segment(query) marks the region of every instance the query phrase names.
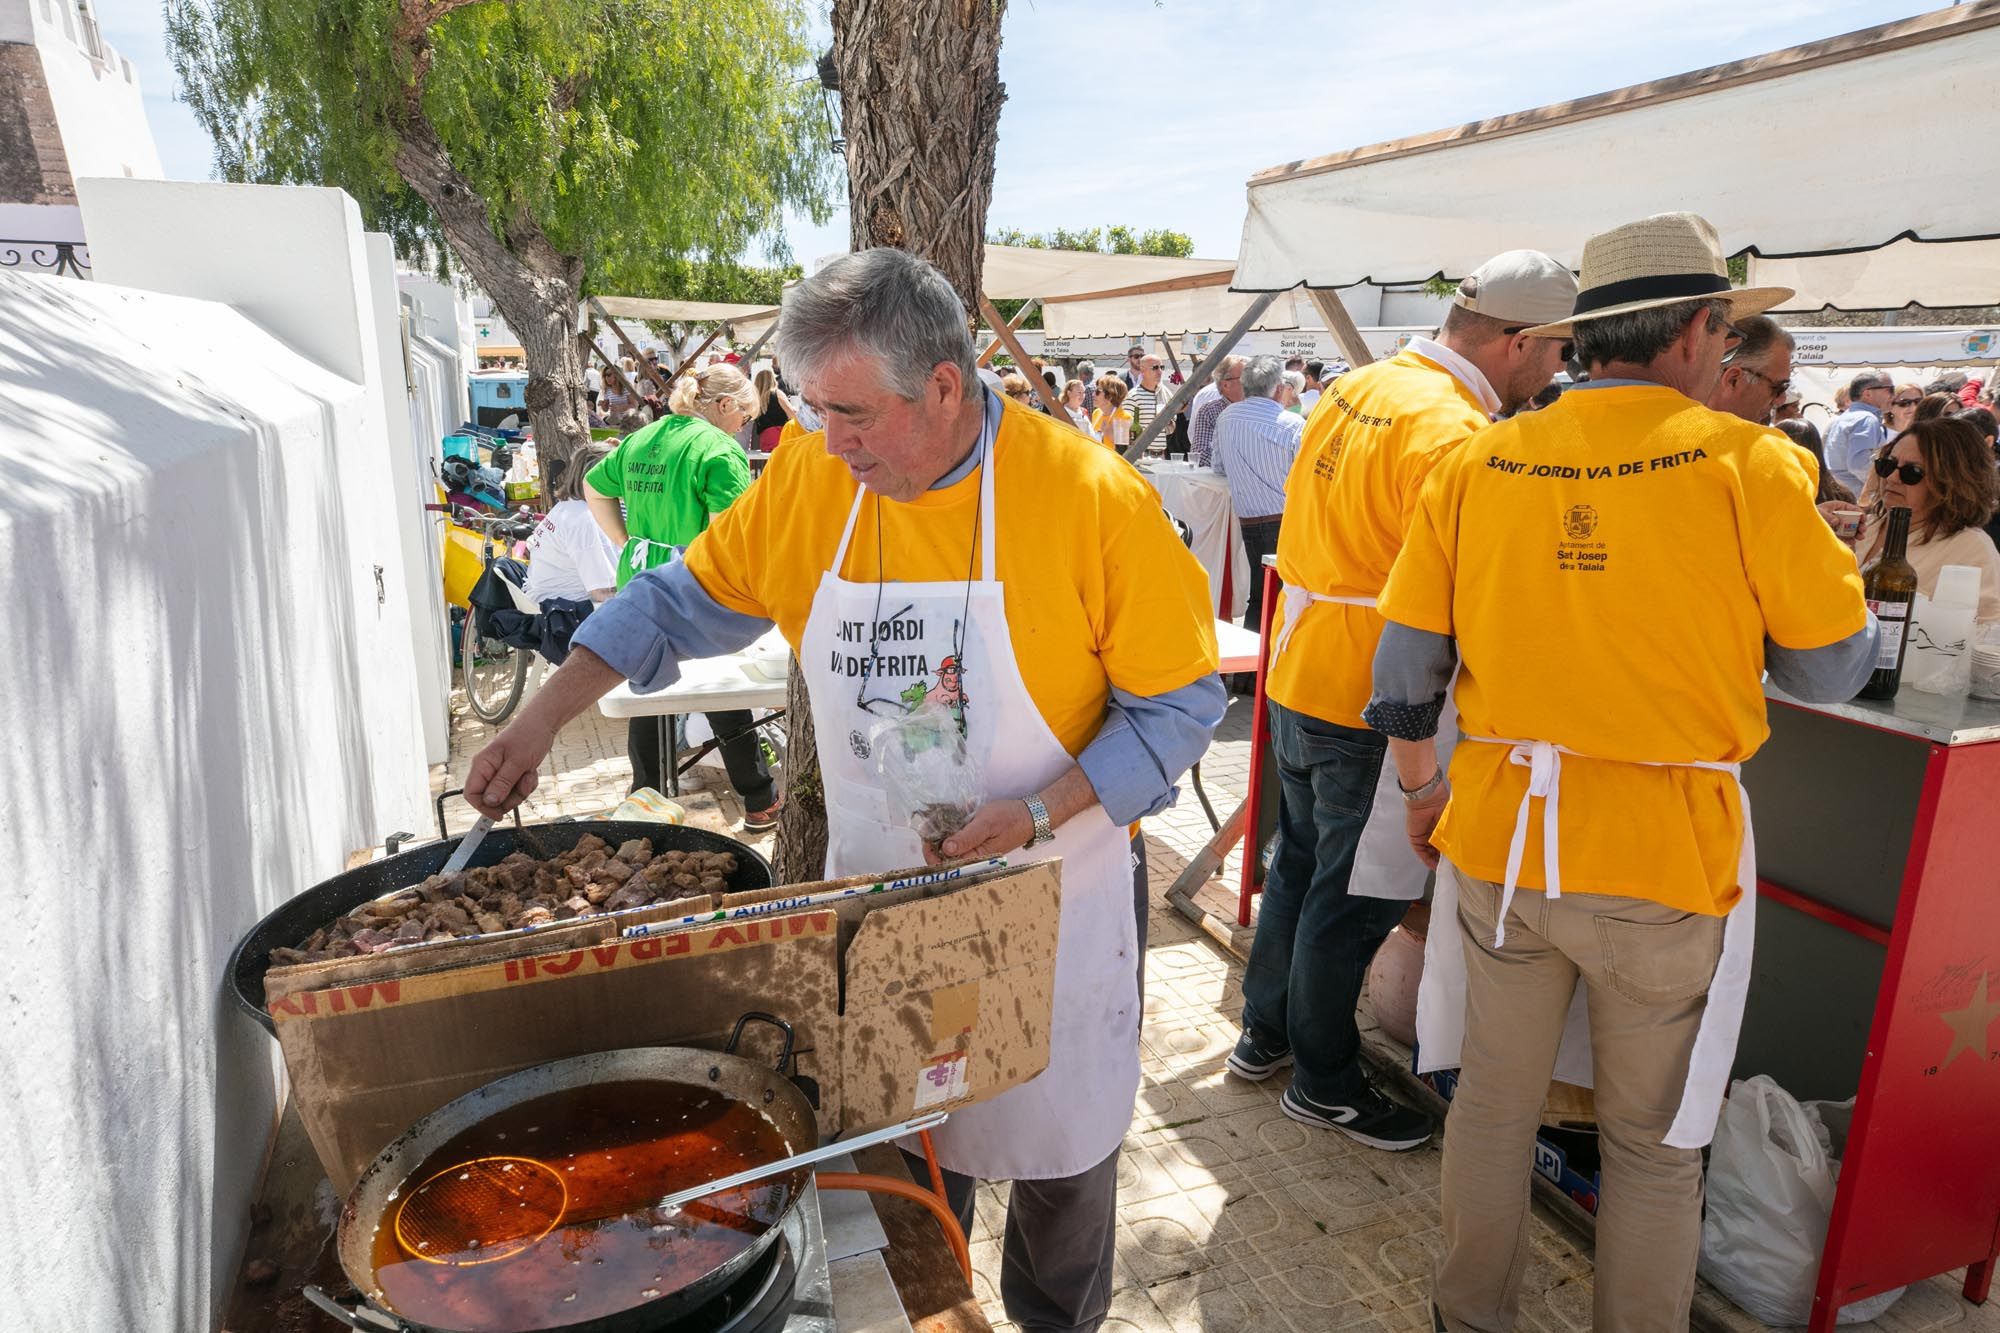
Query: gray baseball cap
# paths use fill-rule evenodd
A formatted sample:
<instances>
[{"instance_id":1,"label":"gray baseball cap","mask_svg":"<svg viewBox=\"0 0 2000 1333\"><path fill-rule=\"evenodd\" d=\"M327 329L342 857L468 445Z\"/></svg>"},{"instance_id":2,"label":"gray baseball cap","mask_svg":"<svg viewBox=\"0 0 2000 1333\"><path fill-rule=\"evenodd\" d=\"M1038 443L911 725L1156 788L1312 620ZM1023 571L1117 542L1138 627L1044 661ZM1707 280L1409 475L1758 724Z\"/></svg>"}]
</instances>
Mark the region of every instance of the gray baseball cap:
<instances>
[{"instance_id":1,"label":"gray baseball cap","mask_svg":"<svg viewBox=\"0 0 2000 1333\"><path fill-rule=\"evenodd\" d=\"M1490 259L1461 282L1453 304L1511 325L1543 325L1568 319L1574 309L1578 288L1574 276L1563 266L1541 252L1522 249L1505 252Z\"/></svg>"}]
</instances>

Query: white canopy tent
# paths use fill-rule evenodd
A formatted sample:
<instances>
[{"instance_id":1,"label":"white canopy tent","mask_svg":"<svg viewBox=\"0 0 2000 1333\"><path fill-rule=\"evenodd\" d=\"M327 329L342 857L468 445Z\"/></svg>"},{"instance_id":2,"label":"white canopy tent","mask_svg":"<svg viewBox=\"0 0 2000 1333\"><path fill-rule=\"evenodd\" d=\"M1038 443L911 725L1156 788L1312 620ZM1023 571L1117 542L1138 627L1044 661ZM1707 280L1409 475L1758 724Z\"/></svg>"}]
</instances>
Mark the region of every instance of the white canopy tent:
<instances>
[{"instance_id":1,"label":"white canopy tent","mask_svg":"<svg viewBox=\"0 0 2000 1333\"><path fill-rule=\"evenodd\" d=\"M1044 301L1131 293L1136 289L1163 291L1205 287L1226 289L1236 264L1230 259L1176 258L987 245L981 280L987 299L1037 299Z\"/></svg>"},{"instance_id":2,"label":"white canopy tent","mask_svg":"<svg viewBox=\"0 0 2000 1333\"><path fill-rule=\"evenodd\" d=\"M758 305L612 296L596 297L598 306L607 314L614 317L686 323L718 323L728 325L760 325L775 317L776 307Z\"/></svg>"},{"instance_id":3,"label":"white canopy tent","mask_svg":"<svg viewBox=\"0 0 2000 1333\"><path fill-rule=\"evenodd\" d=\"M1590 235L1665 210L1694 209L1715 223L1726 251L1780 258L1871 250L1907 237L1931 242L2000 238L2000 159L1981 151L1954 154L1951 177L1942 180L1930 152L1964 140L1968 108L1986 106L2000 80L2000 0L1980 0L1875 28L1588 98L1275 168L1253 177L1234 290L1252 292L1461 276L1498 251L1528 245L1575 267ZM1800 127L1827 149L1800 168ZM1851 188L1847 178L1856 162L1867 162L1864 188Z\"/></svg>"},{"instance_id":4,"label":"white canopy tent","mask_svg":"<svg viewBox=\"0 0 2000 1333\"><path fill-rule=\"evenodd\" d=\"M2000 304L2000 241L1983 240L1937 243L1899 240L1875 250L1798 258L1749 257L1747 286L1789 286L1797 294L1779 310L1811 314L1828 307L1844 311L1888 311L1914 304L1927 307L1984 306Z\"/></svg>"}]
</instances>

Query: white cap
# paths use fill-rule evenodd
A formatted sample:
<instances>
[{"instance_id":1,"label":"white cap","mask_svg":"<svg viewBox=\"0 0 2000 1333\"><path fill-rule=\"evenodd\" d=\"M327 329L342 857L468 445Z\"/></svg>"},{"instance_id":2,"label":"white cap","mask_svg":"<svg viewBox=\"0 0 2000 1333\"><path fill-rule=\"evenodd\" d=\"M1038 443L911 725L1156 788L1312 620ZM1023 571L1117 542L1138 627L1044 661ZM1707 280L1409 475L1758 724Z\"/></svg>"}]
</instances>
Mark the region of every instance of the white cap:
<instances>
[{"instance_id":1,"label":"white cap","mask_svg":"<svg viewBox=\"0 0 2000 1333\"><path fill-rule=\"evenodd\" d=\"M1577 283L1570 271L1543 253L1531 250L1512 250L1491 258L1461 282L1453 304L1510 324L1540 325L1568 318L1576 301Z\"/></svg>"},{"instance_id":2,"label":"white cap","mask_svg":"<svg viewBox=\"0 0 2000 1333\"><path fill-rule=\"evenodd\" d=\"M1977 606L1980 598L1981 571L1976 567L1948 564L1941 569L1935 587L1935 596L1931 599L1935 605L1966 608Z\"/></svg>"}]
</instances>

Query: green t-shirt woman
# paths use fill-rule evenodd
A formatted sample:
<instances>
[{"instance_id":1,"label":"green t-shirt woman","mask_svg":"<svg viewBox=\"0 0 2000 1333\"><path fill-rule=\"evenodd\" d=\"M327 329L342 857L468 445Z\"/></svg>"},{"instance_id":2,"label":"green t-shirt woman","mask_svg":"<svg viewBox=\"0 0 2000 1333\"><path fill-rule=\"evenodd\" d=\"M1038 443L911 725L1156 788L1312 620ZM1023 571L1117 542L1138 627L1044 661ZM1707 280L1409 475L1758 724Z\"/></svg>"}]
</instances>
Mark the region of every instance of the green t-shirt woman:
<instances>
[{"instance_id":1,"label":"green t-shirt woman","mask_svg":"<svg viewBox=\"0 0 2000 1333\"><path fill-rule=\"evenodd\" d=\"M746 452L733 436L755 411L755 393L738 369L725 363L676 380L669 402L675 413L630 434L585 476L587 504L600 526L622 547L616 574L619 589L641 571L667 563L747 488L751 480Z\"/></svg>"}]
</instances>

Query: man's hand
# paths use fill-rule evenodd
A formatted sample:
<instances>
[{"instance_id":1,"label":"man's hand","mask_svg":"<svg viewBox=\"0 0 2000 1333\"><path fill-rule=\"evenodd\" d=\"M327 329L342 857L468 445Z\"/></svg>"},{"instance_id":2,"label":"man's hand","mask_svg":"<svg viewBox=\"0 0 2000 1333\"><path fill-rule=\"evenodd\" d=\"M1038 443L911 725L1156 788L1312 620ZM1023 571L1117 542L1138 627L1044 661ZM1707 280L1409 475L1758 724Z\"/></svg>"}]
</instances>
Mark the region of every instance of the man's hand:
<instances>
[{"instance_id":1,"label":"man's hand","mask_svg":"<svg viewBox=\"0 0 2000 1333\"><path fill-rule=\"evenodd\" d=\"M1449 801L1450 787L1447 781L1421 803L1408 805L1406 809L1406 831L1414 854L1427 868L1436 869L1440 859L1439 853L1430 843L1430 837Z\"/></svg>"},{"instance_id":2,"label":"man's hand","mask_svg":"<svg viewBox=\"0 0 2000 1333\"><path fill-rule=\"evenodd\" d=\"M525 715L508 726L474 757L464 784L465 800L483 815L498 819L517 807L538 786L538 766L552 748L554 733L538 727Z\"/></svg>"},{"instance_id":3,"label":"man's hand","mask_svg":"<svg viewBox=\"0 0 2000 1333\"><path fill-rule=\"evenodd\" d=\"M940 847L925 844L926 862L932 864L974 857L990 857L1011 854L1025 846L1034 833L1033 819L1024 800L1012 799L990 802L978 809L965 826L944 840Z\"/></svg>"}]
</instances>

